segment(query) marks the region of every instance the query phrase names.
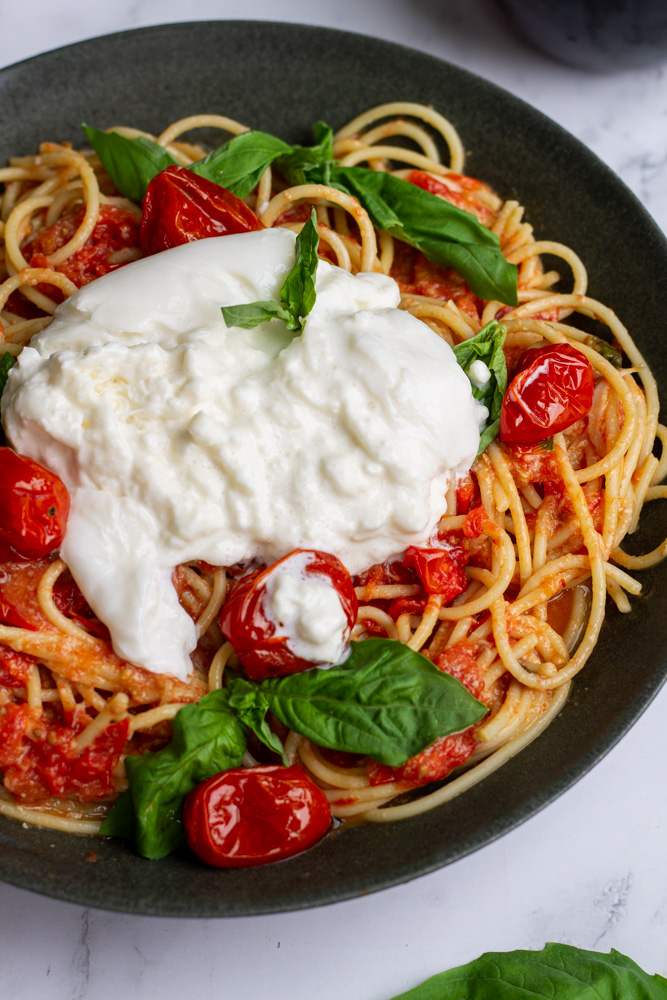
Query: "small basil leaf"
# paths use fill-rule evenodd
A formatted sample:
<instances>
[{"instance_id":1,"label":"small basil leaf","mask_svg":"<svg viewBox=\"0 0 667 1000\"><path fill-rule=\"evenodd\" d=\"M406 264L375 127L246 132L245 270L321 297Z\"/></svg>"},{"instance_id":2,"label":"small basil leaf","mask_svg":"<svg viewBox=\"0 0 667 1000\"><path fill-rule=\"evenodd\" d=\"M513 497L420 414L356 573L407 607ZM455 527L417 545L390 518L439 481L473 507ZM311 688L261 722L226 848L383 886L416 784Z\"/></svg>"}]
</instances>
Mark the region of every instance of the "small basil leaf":
<instances>
[{"instance_id":1,"label":"small basil leaf","mask_svg":"<svg viewBox=\"0 0 667 1000\"><path fill-rule=\"evenodd\" d=\"M143 136L131 139L114 132L105 132L82 125L83 129L115 186L126 197L135 202L142 202L149 183L160 171L177 162L163 147Z\"/></svg>"},{"instance_id":2,"label":"small basil leaf","mask_svg":"<svg viewBox=\"0 0 667 1000\"><path fill-rule=\"evenodd\" d=\"M228 692L222 688L205 696L196 704L183 706L172 722L173 736L168 746L157 752L127 757L125 763L135 820L134 837L138 853L147 858L162 858L182 844L183 836L180 813L185 797L200 782L220 772L240 765L246 746L246 729L229 706ZM127 836L130 829L128 799L122 795L101 827L101 832Z\"/></svg>"},{"instance_id":3,"label":"small basil leaf","mask_svg":"<svg viewBox=\"0 0 667 1000\"><path fill-rule=\"evenodd\" d=\"M237 327L245 329L251 329L262 323L274 318L282 319L290 330L298 329L292 314L282 306L272 301L260 301L247 304L242 304L220 308L225 322L228 327Z\"/></svg>"},{"instance_id":4,"label":"small basil leaf","mask_svg":"<svg viewBox=\"0 0 667 1000\"><path fill-rule=\"evenodd\" d=\"M491 378L481 388L471 380L472 395L487 407L489 414L486 426L481 435L478 453L480 455L496 437L499 429L499 420L502 403L507 386L507 370L503 347L506 334L505 326L493 319L474 337L456 344L453 349L457 362L468 376L474 360L482 360L489 370Z\"/></svg>"},{"instance_id":5,"label":"small basil leaf","mask_svg":"<svg viewBox=\"0 0 667 1000\"><path fill-rule=\"evenodd\" d=\"M279 756L286 767L290 764L285 752L282 742L275 732L271 730L266 718L269 706L267 701L260 688L240 678L235 678L230 685L230 706L237 714L239 718L255 735L262 743Z\"/></svg>"},{"instance_id":6,"label":"small basil leaf","mask_svg":"<svg viewBox=\"0 0 667 1000\"><path fill-rule=\"evenodd\" d=\"M316 143L312 147L293 146L290 152L280 157L276 165L285 178L292 184L303 184L309 181L308 171L316 167L322 170L322 182L328 185L330 177L330 170L334 162L333 153L333 129L324 122L317 122L313 127Z\"/></svg>"},{"instance_id":7,"label":"small basil leaf","mask_svg":"<svg viewBox=\"0 0 667 1000\"><path fill-rule=\"evenodd\" d=\"M442 736L465 729L483 717L487 710L454 678L438 669L427 659L396 640L371 639L352 644L352 654L344 664L327 669L317 669L261 682L260 689L273 713L286 725L320 745L332 749L367 755L382 763L397 767Z\"/></svg>"},{"instance_id":8,"label":"small basil leaf","mask_svg":"<svg viewBox=\"0 0 667 1000\"><path fill-rule=\"evenodd\" d=\"M114 804L102 824L100 834L107 836L117 836L130 840L134 840L136 828L136 815L129 787Z\"/></svg>"},{"instance_id":9,"label":"small basil leaf","mask_svg":"<svg viewBox=\"0 0 667 1000\"><path fill-rule=\"evenodd\" d=\"M221 308L224 320L228 327L236 326L246 329L250 329L272 318L283 319L289 331L300 332L305 318L310 312L315 302L315 278L318 260L317 251L319 243L319 237L315 210L313 208L310 218L305 224L297 237L295 245L295 262L285 279L280 291L281 304L265 301L237 305Z\"/></svg>"},{"instance_id":10,"label":"small basil leaf","mask_svg":"<svg viewBox=\"0 0 667 1000\"><path fill-rule=\"evenodd\" d=\"M269 166L279 157L291 154L295 148L272 135L258 131L247 131L236 136L192 165L190 169L195 173L221 185L239 197L244 198L255 188L265 170Z\"/></svg>"},{"instance_id":11,"label":"small basil leaf","mask_svg":"<svg viewBox=\"0 0 667 1000\"><path fill-rule=\"evenodd\" d=\"M311 216L304 225L296 240L296 259L281 288L280 296L287 309L298 324L297 329L301 329L303 321L312 309L316 299L315 282L318 260L317 254L319 241L316 212L312 209Z\"/></svg>"},{"instance_id":12,"label":"small basil leaf","mask_svg":"<svg viewBox=\"0 0 667 1000\"><path fill-rule=\"evenodd\" d=\"M0 395L1 397L8 379L9 372L16 363L17 358L8 351L0 352Z\"/></svg>"},{"instance_id":13,"label":"small basil leaf","mask_svg":"<svg viewBox=\"0 0 667 1000\"><path fill-rule=\"evenodd\" d=\"M549 437L542 440L539 445L543 450L550 451L554 451L554 441L553 437Z\"/></svg>"},{"instance_id":14,"label":"small basil leaf","mask_svg":"<svg viewBox=\"0 0 667 1000\"><path fill-rule=\"evenodd\" d=\"M501 252L497 236L469 213L455 207L445 200L387 172L375 171L368 168L334 166L330 171L330 183L356 197L369 214L375 226L423 251L430 260L455 268L465 279L474 293L484 299L496 299L508 304L517 305L517 267L506 261ZM308 179L317 180L317 171L311 171Z\"/></svg>"},{"instance_id":15,"label":"small basil leaf","mask_svg":"<svg viewBox=\"0 0 667 1000\"><path fill-rule=\"evenodd\" d=\"M622 353L606 341L594 335L589 335L584 339L583 343L592 348L616 368L619 369L623 367L623 360Z\"/></svg>"},{"instance_id":16,"label":"small basil leaf","mask_svg":"<svg viewBox=\"0 0 667 1000\"><path fill-rule=\"evenodd\" d=\"M597 953L562 944L548 943L542 951L516 951L501 953L487 953L467 964L434 976L415 988L398 996L394 1000L479 1000L515 1000L520 997L541 998L547 1000L667 1000L667 979L657 975L651 976L627 957L613 950L608 954Z\"/></svg>"}]
</instances>

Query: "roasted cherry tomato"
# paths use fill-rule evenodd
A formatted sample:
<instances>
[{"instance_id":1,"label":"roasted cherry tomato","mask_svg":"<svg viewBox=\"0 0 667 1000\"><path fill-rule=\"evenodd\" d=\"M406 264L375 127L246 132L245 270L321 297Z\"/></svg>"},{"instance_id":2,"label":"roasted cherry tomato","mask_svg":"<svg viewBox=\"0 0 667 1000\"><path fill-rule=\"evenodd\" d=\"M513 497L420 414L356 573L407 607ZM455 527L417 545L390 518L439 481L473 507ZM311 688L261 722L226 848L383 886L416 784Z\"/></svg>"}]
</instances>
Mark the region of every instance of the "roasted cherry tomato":
<instances>
[{"instance_id":1,"label":"roasted cherry tomato","mask_svg":"<svg viewBox=\"0 0 667 1000\"><path fill-rule=\"evenodd\" d=\"M509 386L502 404L500 420L500 437L504 442L527 444L537 442L565 429L587 414L592 406L594 386L594 372L585 355L570 344L556 344L526 351L519 360L518 371Z\"/></svg>"},{"instance_id":2,"label":"roasted cherry tomato","mask_svg":"<svg viewBox=\"0 0 667 1000\"><path fill-rule=\"evenodd\" d=\"M82 247L55 269L68 277L77 287L81 287L121 266L134 258L139 253L139 218L136 213L116 206L103 204L99 209L98 217L92 233ZM51 267L50 257L71 239L83 220L85 207L81 205L62 216L56 223L39 231L35 238L22 249L30 267ZM47 295L59 301L62 296L59 290L50 285L37 286L43 288Z\"/></svg>"},{"instance_id":3,"label":"roasted cherry tomato","mask_svg":"<svg viewBox=\"0 0 667 1000\"><path fill-rule=\"evenodd\" d=\"M59 477L31 459L17 454L9 447L1 447L0 452L0 562L37 559L49 553L62 543L70 504L67 489Z\"/></svg>"},{"instance_id":4,"label":"roasted cherry tomato","mask_svg":"<svg viewBox=\"0 0 667 1000\"><path fill-rule=\"evenodd\" d=\"M240 580L223 606L221 617L221 630L233 646L237 656L252 680L298 672L314 667L314 663L298 656L290 649L289 637L277 630L275 623L266 612L267 587L270 575L279 568L285 569L290 559L297 555L306 555L305 573L330 584L336 591L347 622L341 641L347 643L356 618L358 603L350 575L340 561L334 555L314 550L301 550L297 549L274 564L250 574Z\"/></svg>"},{"instance_id":5,"label":"roasted cherry tomato","mask_svg":"<svg viewBox=\"0 0 667 1000\"><path fill-rule=\"evenodd\" d=\"M261 766L228 770L207 780L194 789L186 799L182 815L186 841L193 852L206 863L215 867L235 867L252 866L288 858L312 846L325 835L331 824L331 809L324 792L311 781L299 767Z\"/></svg>"},{"instance_id":6,"label":"roasted cherry tomato","mask_svg":"<svg viewBox=\"0 0 667 1000\"><path fill-rule=\"evenodd\" d=\"M407 549L403 565L415 569L427 593L432 594L442 594L444 603L448 603L468 588L468 579L463 567L468 561L468 554L462 546L452 546L448 549L441 548L435 549L420 548L412 546Z\"/></svg>"},{"instance_id":7,"label":"roasted cherry tomato","mask_svg":"<svg viewBox=\"0 0 667 1000\"><path fill-rule=\"evenodd\" d=\"M176 246L206 238L259 230L265 228L252 210L240 199L219 185L197 175L190 169L180 166L170 166L156 175L149 184L143 203L140 236L143 253L147 256Z\"/></svg>"}]
</instances>

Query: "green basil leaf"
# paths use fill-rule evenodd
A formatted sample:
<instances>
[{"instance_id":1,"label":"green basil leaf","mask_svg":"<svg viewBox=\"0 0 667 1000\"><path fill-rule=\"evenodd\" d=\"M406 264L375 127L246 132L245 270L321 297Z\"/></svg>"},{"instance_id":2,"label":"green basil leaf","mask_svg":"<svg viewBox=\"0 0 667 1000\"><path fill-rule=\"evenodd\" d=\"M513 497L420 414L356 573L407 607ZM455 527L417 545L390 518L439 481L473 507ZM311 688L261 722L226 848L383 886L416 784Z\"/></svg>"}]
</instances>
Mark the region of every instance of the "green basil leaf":
<instances>
[{"instance_id":1,"label":"green basil leaf","mask_svg":"<svg viewBox=\"0 0 667 1000\"><path fill-rule=\"evenodd\" d=\"M487 407L489 414L486 426L481 435L478 454L482 453L498 434L500 412L507 385L507 370L503 347L506 334L505 326L493 319L473 338L456 344L453 349L458 363L468 375L472 365L478 359L483 361L489 369L491 378L481 388L471 381L472 395Z\"/></svg>"},{"instance_id":2,"label":"green basil leaf","mask_svg":"<svg viewBox=\"0 0 667 1000\"><path fill-rule=\"evenodd\" d=\"M282 742L276 733L271 730L266 718L269 707L268 702L259 688L255 685L241 678L236 678L230 689L230 706L237 714L239 718L255 735L262 743L279 756L286 767L290 764L285 752Z\"/></svg>"},{"instance_id":3,"label":"green basil leaf","mask_svg":"<svg viewBox=\"0 0 667 1000\"><path fill-rule=\"evenodd\" d=\"M245 329L251 329L262 323L274 318L282 319L290 330L295 330L299 328L291 312L279 304L271 301L259 301L248 304L242 304L220 308L225 322L228 327L239 327Z\"/></svg>"},{"instance_id":4,"label":"green basil leaf","mask_svg":"<svg viewBox=\"0 0 667 1000\"><path fill-rule=\"evenodd\" d=\"M281 299L297 324L296 329L301 329L305 318L313 308L316 299L315 284L315 276L317 271L319 238L316 213L313 207L310 218L304 225L296 240L296 259L281 288ZM288 326L289 330L296 328Z\"/></svg>"},{"instance_id":5,"label":"green basil leaf","mask_svg":"<svg viewBox=\"0 0 667 1000\"><path fill-rule=\"evenodd\" d=\"M7 382L9 372L16 362L17 358L8 351L0 352L0 396L1 396Z\"/></svg>"},{"instance_id":6,"label":"green basil leaf","mask_svg":"<svg viewBox=\"0 0 667 1000\"><path fill-rule=\"evenodd\" d=\"M135 202L141 202L145 195L149 183L156 174L177 162L163 147L143 136L131 139L114 132L105 132L82 125L83 129L114 184L123 195Z\"/></svg>"},{"instance_id":7,"label":"green basil leaf","mask_svg":"<svg viewBox=\"0 0 667 1000\"><path fill-rule=\"evenodd\" d=\"M317 122L313 128L316 141L315 145L309 147L293 146L290 152L280 157L275 165L291 185L309 183L308 171L314 168L321 168L323 183L328 184L330 179L330 170L334 162L333 153L333 129L324 122Z\"/></svg>"},{"instance_id":8,"label":"green basil leaf","mask_svg":"<svg viewBox=\"0 0 667 1000\"><path fill-rule=\"evenodd\" d=\"M294 148L273 135L258 131L247 131L233 138L190 166L193 172L222 186L240 198L245 198L256 186L265 170L269 166L279 157L292 154Z\"/></svg>"},{"instance_id":9,"label":"green basil leaf","mask_svg":"<svg viewBox=\"0 0 667 1000\"><path fill-rule=\"evenodd\" d=\"M542 440L539 445L543 450L550 451L554 451L554 441L553 437L549 437Z\"/></svg>"},{"instance_id":10,"label":"green basil leaf","mask_svg":"<svg viewBox=\"0 0 667 1000\"><path fill-rule=\"evenodd\" d=\"M442 736L465 729L483 717L487 710L454 678L438 669L427 659L396 640L370 639L352 645L351 655L344 664L327 669L318 668L287 676L262 681L259 690L273 713L286 725L322 746L342 751L368 755L382 763L397 767Z\"/></svg>"},{"instance_id":11,"label":"green basil leaf","mask_svg":"<svg viewBox=\"0 0 667 1000\"><path fill-rule=\"evenodd\" d=\"M656 1000L667 1000L667 979L657 975L651 976L627 957L613 950L608 954L586 951L569 945L550 943L541 951L517 951L502 953L487 953L467 964L435 976L413 989L401 994L392 1000L479 1000L517 1000L521 998L543 998L547 1000Z\"/></svg>"},{"instance_id":12,"label":"green basil leaf","mask_svg":"<svg viewBox=\"0 0 667 1000\"><path fill-rule=\"evenodd\" d=\"M129 784L128 792L117 801L101 828L101 834L128 836L131 825L129 816L128 793L134 811L134 838L138 853L147 858L162 858L184 842L180 813L185 797L200 782L220 772L240 765L246 746L246 729L230 708L228 690L221 689L204 696L198 703L184 706L172 721L173 737L169 745L157 752L127 757L125 763Z\"/></svg>"},{"instance_id":13,"label":"green basil leaf","mask_svg":"<svg viewBox=\"0 0 667 1000\"><path fill-rule=\"evenodd\" d=\"M356 197L369 214L375 226L423 251L430 260L455 268L465 279L474 293L484 299L495 299L508 304L517 305L517 267L506 261L501 252L497 236L484 226L471 214L455 207L445 200L387 172L375 171L368 168L334 166L330 171L330 183ZM309 180L316 180L317 171L311 171Z\"/></svg>"},{"instance_id":14,"label":"green basil leaf","mask_svg":"<svg viewBox=\"0 0 667 1000\"><path fill-rule=\"evenodd\" d=\"M623 367L623 360L622 353L602 338L592 335L587 335L583 342L587 346L592 348L616 368L619 369Z\"/></svg>"},{"instance_id":15,"label":"green basil leaf","mask_svg":"<svg viewBox=\"0 0 667 1000\"><path fill-rule=\"evenodd\" d=\"M313 208L310 218L305 224L297 237L295 247L295 262L284 281L280 291L281 304L265 301L220 308L227 327L237 326L246 329L250 329L272 318L281 318L289 331L300 332L305 318L310 312L315 302L315 278L318 260L317 251L319 243L316 214Z\"/></svg>"},{"instance_id":16,"label":"green basil leaf","mask_svg":"<svg viewBox=\"0 0 667 1000\"><path fill-rule=\"evenodd\" d=\"M106 836L117 836L130 840L134 840L136 828L136 815L129 787L118 799L114 804L104 820L100 832Z\"/></svg>"}]
</instances>

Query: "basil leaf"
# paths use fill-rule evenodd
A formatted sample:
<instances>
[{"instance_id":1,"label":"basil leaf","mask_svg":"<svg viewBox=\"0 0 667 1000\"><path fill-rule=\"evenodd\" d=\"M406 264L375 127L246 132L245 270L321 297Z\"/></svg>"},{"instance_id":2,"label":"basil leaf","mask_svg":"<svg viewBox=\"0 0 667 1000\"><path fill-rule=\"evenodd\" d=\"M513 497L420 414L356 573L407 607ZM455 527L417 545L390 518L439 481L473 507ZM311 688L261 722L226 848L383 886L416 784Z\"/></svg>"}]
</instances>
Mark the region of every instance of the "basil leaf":
<instances>
[{"instance_id":1,"label":"basil leaf","mask_svg":"<svg viewBox=\"0 0 667 1000\"><path fill-rule=\"evenodd\" d=\"M517 951L502 953L487 953L467 964L432 977L413 989L401 994L392 1000L478 1000L516 1000L520 997L542 998L551 1000L667 1000L667 979L657 975L651 976L627 957L613 949L608 955L580 949L569 945L550 943L541 951Z\"/></svg>"},{"instance_id":2,"label":"basil leaf","mask_svg":"<svg viewBox=\"0 0 667 1000\"><path fill-rule=\"evenodd\" d=\"M317 271L319 238L316 211L312 209L310 219L306 221L296 240L296 259L281 288L281 299L298 324L296 329L301 329L303 321L313 308L316 299L315 286L315 276Z\"/></svg>"},{"instance_id":3,"label":"basil leaf","mask_svg":"<svg viewBox=\"0 0 667 1000\"><path fill-rule=\"evenodd\" d=\"M291 154L295 148L276 137L260 131L248 131L236 136L189 167L193 172L222 186L239 197L244 198L254 189L264 172L278 157Z\"/></svg>"},{"instance_id":4,"label":"basil leaf","mask_svg":"<svg viewBox=\"0 0 667 1000\"><path fill-rule=\"evenodd\" d=\"M293 146L290 152L280 157L275 165L290 184L298 185L310 182L307 171L317 167L321 168L323 183L328 184L330 180L330 174L331 168L334 163L333 150L333 129L324 122L317 122L313 127L316 143L311 147Z\"/></svg>"},{"instance_id":5,"label":"basil leaf","mask_svg":"<svg viewBox=\"0 0 667 1000\"><path fill-rule=\"evenodd\" d=\"M256 686L241 678L237 678L230 690L230 706L237 714L239 718L255 735L261 742L279 756L286 767L290 764L285 752L282 742L276 733L272 731L266 719L269 706L268 702L262 693Z\"/></svg>"},{"instance_id":6,"label":"basil leaf","mask_svg":"<svg viewBox=\"0 0 667 1000\"><path fill-rule=\"evenodd\" d=\"M248 304L242 304L220 308L227 327L237 327L245 329L251 329L262 323L274 318L282 319L290 330L294 330L298 328L291 313L280 304L270 301L259 301Z\"/></svg>"},{"instance_id":7,"label":"basil leaf","mask_svg":"<svg viewBox=\"0 0 667 1000\"><path fill-rule=\"evenodd\" d=\"M149 183L157 173L169 166L174 165L178 162L162 147L148 138L141 136L131 140L115 132L105 132L82 125L84 131L103 164L113 183L123 195L135 202L142 202Z\"/></svg>"},{"instance_id":8,"label":"basil leaf","mask_svg":"<svg viewBox=\"0 0 667 1000\"><path fill-rule=\"evenodd\" d=\"M375 226L421 250L431 260L454 268L463 276L474 293L484 299L495 299L508 304L517 305L517 267L507 262L501 253L497 236L470 214L453 206L449 202L387 172L374 171L368 168L335 166L330 171L330 184L356 197L368 213ZM316 172L311 172L309 179L314 181Z\"/></svg>"},{"instance_id":9,"label":"basil leaf","mask_svg":"<svg viewBox=\"0 0 667 1000\"><path fill-rule=\"evenodd\" d=\"M9 372L16 362L17 358L8 351L0 352L0 395L1 397L8 379Z\"/></svg>"},{"instance_id":10,"label":"basil leaf","mask_svg":"<svg viewBox=\"0 0 667 1000\"><path fill-rule=\"evenodd\" d=\"M506 334L505 326L493 319L473 338L456 344L453 349L457 362L469 376L472 363L478 359L483 361L489 369L491 378L481 389L471 380L472 395L487 407L489 414L486 426L481 436L478 455L482 453L495 438L499 430L500 414L503 399L507 386L507 369L504 353L502 349Z\"/></svg>"},{"instance_id":11,"label":"basil leaf","mask_svg":"<svg viewBox=\"0 0 667 1000\"><path fill-rule=\"evenodd\" d=\"M246 746L246 729L229 706L228 690L220 689L205 696L196 704L184 706L172 721L173 737L169 745L157 752L127 757L125 763L130 788L116 803L102 825L101 834L134 836L138 853L147 858L162 858L184 842L180 814L185 797L197 784L221 771L240 766ZM130 801L134 812L134 830L131 829Z\"/></svg>"},{"instance_id":12,"label":"basil leaf","mask_svg":"<svg viewBox=\"0 0 667 1000\"><path fill-rule=\"evenodd\" d=\"M401 766L407 759L433 743L437 738L466 729L484 716L487 710L454 678L438 669L427 659L396 640L370 639L352 645L351 655L344 664L327 669L314 669L284 677L265 680L256 688L256 704L265 705L286 725L322 746L337 750L366 755L391 766ZM238 680L231 684L232 700L236 697Z\"/></svg>"},{"instance_id":13,"label":"basil leaf","mask_svg":"<svg viewBox=\"0 0 667 1000\"><path fill-rule=\"evenodd\" d=\"M587 335L582 343L592 348L616 368L619 369L623 367L623 360L622 353L602 338L592 335Z\"/></svg>"},{"instance_id":14,"label":"basil leaf","mask_svg":"<svg viewBox=\"0 0 667 1000\"><path fill-rule=\"evenodd\" d=\"M305 318L310 312L315 302L315 278L318 260L317 251L319 243L316 214L313 208L310 218L305 224L297 237L295 247L295 262L285 279L280 291L281 304L263 301L220 308L227 327L237 326L246 329L250 329L271 318L281 318L289 331L300 332Z\"/></svg>"}]
</instances>

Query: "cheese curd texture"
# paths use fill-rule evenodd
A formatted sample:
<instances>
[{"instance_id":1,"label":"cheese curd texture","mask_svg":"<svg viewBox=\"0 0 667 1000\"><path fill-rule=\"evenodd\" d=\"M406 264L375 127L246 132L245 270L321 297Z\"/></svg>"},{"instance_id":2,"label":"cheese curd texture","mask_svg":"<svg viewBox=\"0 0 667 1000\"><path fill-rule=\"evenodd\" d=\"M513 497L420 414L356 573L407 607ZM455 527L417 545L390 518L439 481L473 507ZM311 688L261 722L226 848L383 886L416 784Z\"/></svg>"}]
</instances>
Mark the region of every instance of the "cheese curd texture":
<instances>
[{"instance_id":1,"label":"cheese curd texture","mask_svg":"<svg viewBox=\"0 0 667 1000\"><path fill-rule=\"evenodd\" d=\"M287 648L297 657L319 664L336 665L349 656L348 633L348 620L336 588L332 584L331 579L306 570L313 557L309 553L297 552L279 564L266 578L266 592L263 604L263 611L269 621L274 624L277 635L285 635Z\"/></svg>"},{"instance_id":2,"label":"cheese curd texture","mask_svg":"<svg viewBox=\"0 0 667 1000\"><path fill-rule=\"evenodd\" d=\"M424 324L398 308L400 290L393 280L379 273L353 275L320 261L316 279L317 300L300 336L292 337L277 319L248 331L224 326L220 306L279 298L280 287L294 260L294 234L278 229L198 241L132 263L88 285L58 308L53 323L21 352L2 397L3 422L11 445L59 474L71 492L72 506L61 554L95 613L108 625L117 655L150 670L187 677L197 636L193 622L180 605L170 577L176 564L198 559L226 567L245 559L271 563L298 546L332 552L354 573L428 538L445 508L444 495L450 475L469 469L479 444L478 412L469 383L448 345Z\"/></svg>"}]
</instances>

